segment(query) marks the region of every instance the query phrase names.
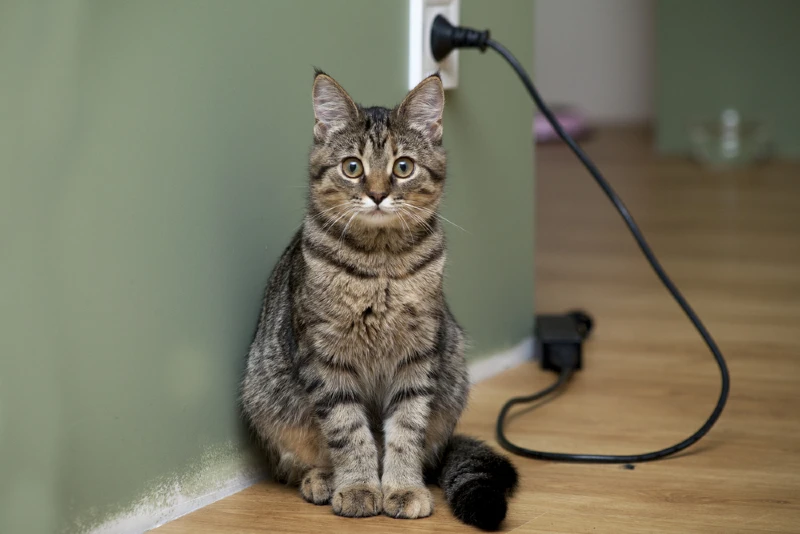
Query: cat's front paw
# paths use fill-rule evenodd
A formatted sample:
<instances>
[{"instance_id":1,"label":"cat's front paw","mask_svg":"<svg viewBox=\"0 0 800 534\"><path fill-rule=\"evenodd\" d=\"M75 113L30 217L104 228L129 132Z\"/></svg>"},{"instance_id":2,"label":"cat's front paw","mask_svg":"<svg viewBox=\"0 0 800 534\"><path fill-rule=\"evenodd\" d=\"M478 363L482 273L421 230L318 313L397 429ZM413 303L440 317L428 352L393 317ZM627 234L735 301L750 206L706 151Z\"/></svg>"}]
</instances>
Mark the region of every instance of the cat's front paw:
<instances>
[{"instance_id":1,"label":"cat's front paw","mask_svg":"<svg viewBox=\"0 0 800 534\"><path fill-rule=\"evenodd\" d=\"M367 517L377 515L381 512L381 505L382 495L380 486L377 484L354 484L341 487L335 491L332 501L332 507L335 514L347 517Z\"/></svg>"},{"instance_id":2,"label":"cat's front paw","mask_svg":"<svg viewBox=\"0 0 800 534\"><path fill-rule=\"evenodd\" d=\"M384 488L383 509L386 515L397 518L414 519L427 517L431 515L433 511L433 499L429 490L423 486L407 486L409 487L389 488Z\"/></svg>"}]
</instances>

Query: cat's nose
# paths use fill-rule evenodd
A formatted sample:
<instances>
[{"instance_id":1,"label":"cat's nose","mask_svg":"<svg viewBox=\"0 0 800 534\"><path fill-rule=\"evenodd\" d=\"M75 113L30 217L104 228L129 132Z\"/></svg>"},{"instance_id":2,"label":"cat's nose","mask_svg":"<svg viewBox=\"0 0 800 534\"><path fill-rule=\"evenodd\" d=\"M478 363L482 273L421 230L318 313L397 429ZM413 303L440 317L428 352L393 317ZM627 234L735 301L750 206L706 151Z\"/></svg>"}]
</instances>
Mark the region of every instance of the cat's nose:
<instances>
[{"instance_id":1,"label":"cat's nose","mask_svg":"<svg viewBox=\"0 0 800 534\"><path fill-rule=\"evenodd\" d=\"M388 197L388 193L381 191L369 191L367 194L369 198L370 198L374 201L376 205L380 205L381 202Z\"/></svg>"}]
</instances>

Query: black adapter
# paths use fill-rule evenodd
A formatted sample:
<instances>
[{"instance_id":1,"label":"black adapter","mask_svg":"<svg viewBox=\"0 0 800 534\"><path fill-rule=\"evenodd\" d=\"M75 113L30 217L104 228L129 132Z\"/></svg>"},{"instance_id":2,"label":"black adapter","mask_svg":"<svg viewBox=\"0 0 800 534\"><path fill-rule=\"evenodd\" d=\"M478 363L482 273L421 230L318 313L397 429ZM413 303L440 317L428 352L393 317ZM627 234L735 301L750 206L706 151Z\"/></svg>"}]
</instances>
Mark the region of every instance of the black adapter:
<instances>
[{"instance_id":1,"label":"black adapter","mask_svg":"<svg viewBox=\"0 0 800 534\"><path fill-rule=\"evenodd\" d=\"M544 314L536 316L534 334L536 355L540 358L540 364L542 369L560 372L566 369L578 370L582 368L582 343L588 337L593 325L591 317L583 311L573 311L566 314Z\"/></svg>"}]
</instances>

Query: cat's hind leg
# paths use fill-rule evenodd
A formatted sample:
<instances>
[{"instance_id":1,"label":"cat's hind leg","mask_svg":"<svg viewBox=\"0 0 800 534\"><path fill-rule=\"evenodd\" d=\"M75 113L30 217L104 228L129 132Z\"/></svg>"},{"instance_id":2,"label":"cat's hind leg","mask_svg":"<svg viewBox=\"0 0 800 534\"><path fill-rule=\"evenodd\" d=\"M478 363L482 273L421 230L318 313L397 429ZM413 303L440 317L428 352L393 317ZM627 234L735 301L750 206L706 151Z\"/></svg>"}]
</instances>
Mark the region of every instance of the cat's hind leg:
<instances>
[{"instance_id":1,"label":"cat's hind leg","mask_svg":"<svg viewBox=\"0 0 800 534\"><path fill-rule=\"evenodd\" d=\"M333 493L333 470L329 467L314 467L307 471L302 480L300 486L300 493L305 500L314 504L320 505L329 504Z\"/></svg>"},{"instance_id":2,"label":"cat's hind leg","mask_svg":"<svg viewBox=\"0 0 800 534\"><path fill-rule=\"evenodd\" d=\"M302 427L293 427L282 429L274 439L279 457L275 472L277 478L281 481L290 485L298 485L302 496L305 500L314 504L321 505L329 503L333 492L333 473L327 451L318 428L312 425Z\"/></svg>"}]
</instances>

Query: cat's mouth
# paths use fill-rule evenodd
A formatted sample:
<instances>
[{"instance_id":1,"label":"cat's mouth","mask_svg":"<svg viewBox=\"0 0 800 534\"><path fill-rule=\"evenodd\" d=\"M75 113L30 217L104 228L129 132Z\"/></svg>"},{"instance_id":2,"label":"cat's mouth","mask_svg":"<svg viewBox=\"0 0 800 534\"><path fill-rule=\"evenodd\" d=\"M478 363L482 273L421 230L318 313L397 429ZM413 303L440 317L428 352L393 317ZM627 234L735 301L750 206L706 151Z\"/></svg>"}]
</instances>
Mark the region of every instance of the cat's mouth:
<instances>
[{"instance_id":1,"label":"cat's mouth","mask_svg":"<svg viewBox=\"0 0 800 534\"><path fill-rule=\"evenodd\" d=\"M394 219L396 215L395 210L383 209L379 207L374 207L376 208L361 211L360 218L363 222L370 224L384 224Z\"/></svg>"},{"instance_id":2,"label":"cat's mouth","mask_svg":"<svg viewBox=\"0 0 800 534\"><path fill-rule=\"evenodd\" d=\"M388 218L394 216L394 210L389 211L384 209L376 208L366 212L365 215L372 218Z\"/></svg>"},{"instance_id":3,"label":"cat's mouth","mask_svg":"<svg viewBox=\"0 0 800 534\"><path fill-rule=\"evenodd\" d=\"M387 215L394 212L392 211L394 210L391 211L384 209L379 208L381 207L376 207L376 208L369 210L365 211L368 215L373 216Z\"/></svg>"}]
</instances>

